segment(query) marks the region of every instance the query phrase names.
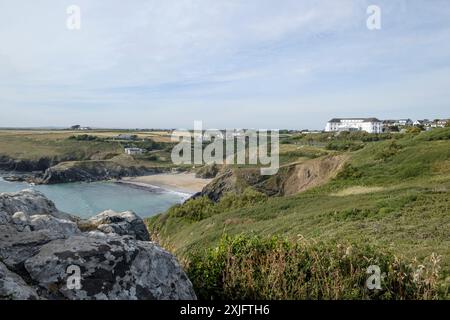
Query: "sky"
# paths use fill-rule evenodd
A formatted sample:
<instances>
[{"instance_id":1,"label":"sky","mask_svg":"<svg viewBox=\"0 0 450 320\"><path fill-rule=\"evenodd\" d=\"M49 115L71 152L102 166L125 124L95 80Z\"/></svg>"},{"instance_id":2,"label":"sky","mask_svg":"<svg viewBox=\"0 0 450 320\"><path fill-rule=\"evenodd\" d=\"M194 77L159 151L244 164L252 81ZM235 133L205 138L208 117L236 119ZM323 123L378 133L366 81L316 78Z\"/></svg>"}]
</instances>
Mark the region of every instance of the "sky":
<instances>
[{"instance_id":1,"label":"sky","mask_svg":"<svg viewBox=\"0 0 450 320\"><path fill-rule=\"evenodd\" d=\"M202 120L205 128L323 129L327 120L336 117L377 117L381 119L409 118L416 119L450 118L450 1L446 0L338 0L135 0L131 1L107 0L0 0L0 127L62 127L78 124L95 127L113 128L192 128L195 120ZM381 11L381 30L368 30L366 22L370 15L366 12L369 5L377 5ZM67 29L67 9L71 4L80 7L80 30Z\"/></svg>"}]
</instances>

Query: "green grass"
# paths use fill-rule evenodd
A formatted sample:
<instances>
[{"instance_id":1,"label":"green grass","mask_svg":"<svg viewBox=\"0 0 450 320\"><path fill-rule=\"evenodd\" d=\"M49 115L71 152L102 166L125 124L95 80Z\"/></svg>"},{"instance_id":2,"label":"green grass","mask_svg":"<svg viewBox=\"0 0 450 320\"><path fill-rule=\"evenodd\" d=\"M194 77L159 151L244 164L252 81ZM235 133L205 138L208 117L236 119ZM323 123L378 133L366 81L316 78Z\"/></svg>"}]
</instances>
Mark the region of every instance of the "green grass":
<instances>
[{"instance_id":1,"label":"green grass","mask_svg":"<svg viewBox=\"0 0 450 320\"><path fill-rule=\"evenodd\" d=\"M303 299L434 299L443 294L442 289L438 283L439 259L435 254L421 261L408 261L397 257L388 251L366 245L360 246L344 245L332 243L310 242L300 239L294 242L279 237L239 236L232 237L224 236L217 246L203 251L195 251L190 255L186 271L199 298L205 300L223 299L228 300L247 299L251 300L268 299L296 300ZM383 275L380 280L380 287L375 290L369 290L366 284L368 278L367 271L373 265L378 266Z\"/></svg>"},{"instance_id":2,"label":"green grass","mask_svg":"<svg viewBox=\"0 0 450 320\"><path fill-rule=\"evenodd\" d=\"M97 154L107 153L118 154L123 153L123 150L118 142L109 142L93 140L82 140L70 139L71 134L59 133L21 133L6 131L0 131L0 155L8 156L13 159L30 160L38 160L42 158L67 159L74 160L85 160L90 158Z\"/></svg>"},{"instance_id":3,"label":"green grass","mask_svg":"<svg viewBox=\"0 0 450 320\"><path fill-rule=\"evenodd\" d=\"M439 279L442 285L447 286L450 282L450 142L448 138L450 127L422 133L418 135L398 135L396 139L366 142L364 148L353 152L348 152L350 160L338 177L321 186L290 197L274 197L264 201L240 208L214 208L206 212L202 218L193 221L181 216L169 216L165 214L155 217L148 221L150 231L166 247L173 251L182 259L195 252L216 246L224 235L236 236L238 235L281 236L294 241L300 237L313 241L347 243L358 245L369 245L383 248L405 259L424 259L434 253L440 256L442 268ZM368 192L340 193L353 187L367 188Z\"/></svg>"}]
</instances>

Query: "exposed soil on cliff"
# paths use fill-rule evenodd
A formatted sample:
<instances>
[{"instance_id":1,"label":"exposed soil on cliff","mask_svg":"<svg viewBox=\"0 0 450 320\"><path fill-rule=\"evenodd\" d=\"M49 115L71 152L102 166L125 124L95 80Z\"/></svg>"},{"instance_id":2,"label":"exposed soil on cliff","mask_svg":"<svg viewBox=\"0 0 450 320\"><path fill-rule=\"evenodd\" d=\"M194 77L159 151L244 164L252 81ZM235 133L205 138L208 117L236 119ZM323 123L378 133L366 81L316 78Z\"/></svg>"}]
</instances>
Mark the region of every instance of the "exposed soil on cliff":
<instances>
[{"instance_id":1,"label":"exposed soil on cliff","mask_svg":"<svg viewBox=\"0 0 450 320\"><path fill-rule=\"evenodd\" d=\"M347 157L343 155L338 155L336 156L329 156L322 158L310 160L303 163L290 166L281 187L283 195L292 195L326 183L337 175L338 172L342 169Z\"/></svg>"},{"instance_id":2,"label":"exposed soil on cliff","mask_svg":"<svg viewBox=\"0 0 450 320\"><path fill-rule=\"evenodd\" d=\"M228 168L203 189L200 195L205 195L216 202L224 194L229 192L240 193L247 187L251 187L270 196L280 196L296 194L326 183L331 179L335 177L342 168L348 157L344 155L333 155L310 160L281 167L278 173L272 176L261 176L259 168Z\"/></svg>"}]
</instances>

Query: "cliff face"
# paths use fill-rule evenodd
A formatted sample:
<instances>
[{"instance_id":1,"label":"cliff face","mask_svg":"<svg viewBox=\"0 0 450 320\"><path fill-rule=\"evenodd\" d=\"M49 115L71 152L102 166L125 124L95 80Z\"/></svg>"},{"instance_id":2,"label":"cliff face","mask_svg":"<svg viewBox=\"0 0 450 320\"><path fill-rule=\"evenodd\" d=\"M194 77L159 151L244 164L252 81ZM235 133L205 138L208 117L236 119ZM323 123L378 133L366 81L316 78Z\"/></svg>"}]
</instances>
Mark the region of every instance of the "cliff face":
<instances>
[{"instance_id":1,"label":"cliff face","mask_svg":"<svg viewBox=\"0 0 450 320\"><path fill-rule=\"evenodd\" d=\"M150 168L132 165L126 166L116 163L113 161L78 161L76 162L64 162L52 167L48 168L40 179L36 179L38 183L47 184L51 184L71 182L85 181L89 182L113 179L117 179L122 177L161 173L166 170L163 168Z\"/></svg>"},{"instance_id":2,"label":"cliff face","mask_svg":"<svg viewBox=\"0 0 450 320\"><path fill-rule=\"evenodd\" d=\"M117 179L124 177L146 175L161 173L168 171L168 169L163 167L148 167L137 164L132 158L128 161L117 162L113 160L96 160L74 161L66 161L60 162L54 159L42 159L34 161L30 160L15 160L0 156L0 170L6 170L16 172L5 177L5 180L14 181L25 181L40 184L51 184L86 181L87 182Z\"/></svg>"},{"instance_id":3,"label":"cliff face","mask_svg":"<svg viewBox=\"0 0 450 320\"><path fill-rule=\"evenodd\" d=\"M100 214L88 220L82 220L59 211L52 202L36 191L26 190L18 193L0 194L0 299L196 299L192 285L174 257L155 244L149 241L149 235L142 220L132 212L117 213L109 211ZM74 279L80 286L70 285Z\"/></svg>"},{"instance_id":4,"label":"cliff face","mask_svg":"<svg viewBox=\"0 0 450 320\"><path fill-rule=\"evenodd\" d=\"M0 170L11 171L29 172L36 171L45 171L45 170L58 162L56 159L42 158L35 160L13 159L3 155L0 155Z\"/></svg>"},{"instance_id":5,"label":"cliff face","mask_svg":"<svg viewBox=\"0 0 450 320\"><path fill-rule=\"evenodd\" d=\"M337 156L327 156L281 167L276 175L270 176L262 176L259 169L255 168L229 168L219 175L196 196L208 196L212 201L217 201L226 193L242 193L246 188L250 187L269 196L279 196L292 195L326 183L335 176L342 168L346 160L345 156L339 155Z\"/></svg>"}]
</instances>

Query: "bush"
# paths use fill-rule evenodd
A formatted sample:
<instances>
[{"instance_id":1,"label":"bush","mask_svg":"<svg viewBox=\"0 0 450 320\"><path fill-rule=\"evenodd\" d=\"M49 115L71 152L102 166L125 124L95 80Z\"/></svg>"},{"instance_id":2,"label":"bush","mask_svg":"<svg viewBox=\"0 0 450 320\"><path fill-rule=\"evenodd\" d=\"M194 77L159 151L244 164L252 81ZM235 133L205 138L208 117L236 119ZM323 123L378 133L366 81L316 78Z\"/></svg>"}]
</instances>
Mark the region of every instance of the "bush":
<instances>
[{"instance_id":1,"label":"bush","mask_svg":"<svg viewBox=\"0 0 450 320\"><path fill-rule=\"evenodd\" d=\"M172 217L182 217L192 221L200 221L214 214L215 212L214 202L205 196L197 198L188 200L185 203L171 207L168 211L168 215Z\"/></svg>"},{"instance_id":2,"label":"bush","mask_svg":"<svg viewBox=\"0 0 450 320\"><path fill-rule=\"evenodd\" d=\"M80 135L75 135L71 136L68 138L69 140L84 141L97 141L97 140L101 141L102 139L96 136L84 134Z\"/></svg>"},{"instance_id":3,"label":"bush","mask_svg":"<svg viewBox=\"0 0 450 320\"><path fill-rule=\"evenodd\" d=\"M416 135L420 133L421 133L421 129L418 127L408 127L406 130L406 132L412 134Z\"/></svg>"},{"instance_id":4,"label":"bush","mask_svg":"<svg viewBox=\"0 0 450 320\"><path fill-rule=\"evenodd\" d=\"M200 221L209 217L215 214L256 204L267 200L268 196L249 187L244 190L242 194L228 193L224 195L218 203L215 203L205 196L189 200L182 204L171 207L168 211L168 215L172 217L182 217L192 221Z\"/></svg>"},{"instance_id":5,"label":"bush","mask_svg":"<svg viewBox=\"0 0 450 320\"><path fill-rule=\"evenodd\" d=\"M361 171L357 168L348 163L346 164L345 164L342 170L337 174L336 178L339 179L357 179L362 177L362 175Z\"/></svg>"},{"instance_id":6,"label":"bush","mask_svg":"<svg viewBox=\"0 0 450 320\"><path fill-rule=\"evenodd\" d=\"M266 238L242 235L235 237L224 236L217 247L191 254L187 264L187 272L199 299L233 299L266 300L281 299L285 300L294 299L432 299L438 297L439 258L434 254L420 264L416 261L408 263L387 252L382 252L370 247L358 247L318 243L309 243L305 241L293 242L278 237ZM368 290L366 284L368 278L367 269L373 265L378 266L382 273L381 290Z\"/></svg>"},{"instance_id":7,"label":"bush","mask_svg":"<svg viewBox=\"0 0 450 320\"><path fill-rule=\"evenodd\" d=\"M385 161L389 159L398 153L398 151L402 149L403 148L394 141L392 141L379 152L375 155L375 159Z\"/></svg>"},{"instance_id":8,"label":"bush","mask_svg":"<svg viewBox=\"0 0 450 320\"><path fill-rule=\"evenodd\" d=\"M234 193L227 193L222 197L217 205L217 209L221 211L227 211L232 209L236 209L252 205L266 201L269 197L267 195L259 192L251 188L246 188L242 194L238 195Z\"/></svg>"}]
</instances>

